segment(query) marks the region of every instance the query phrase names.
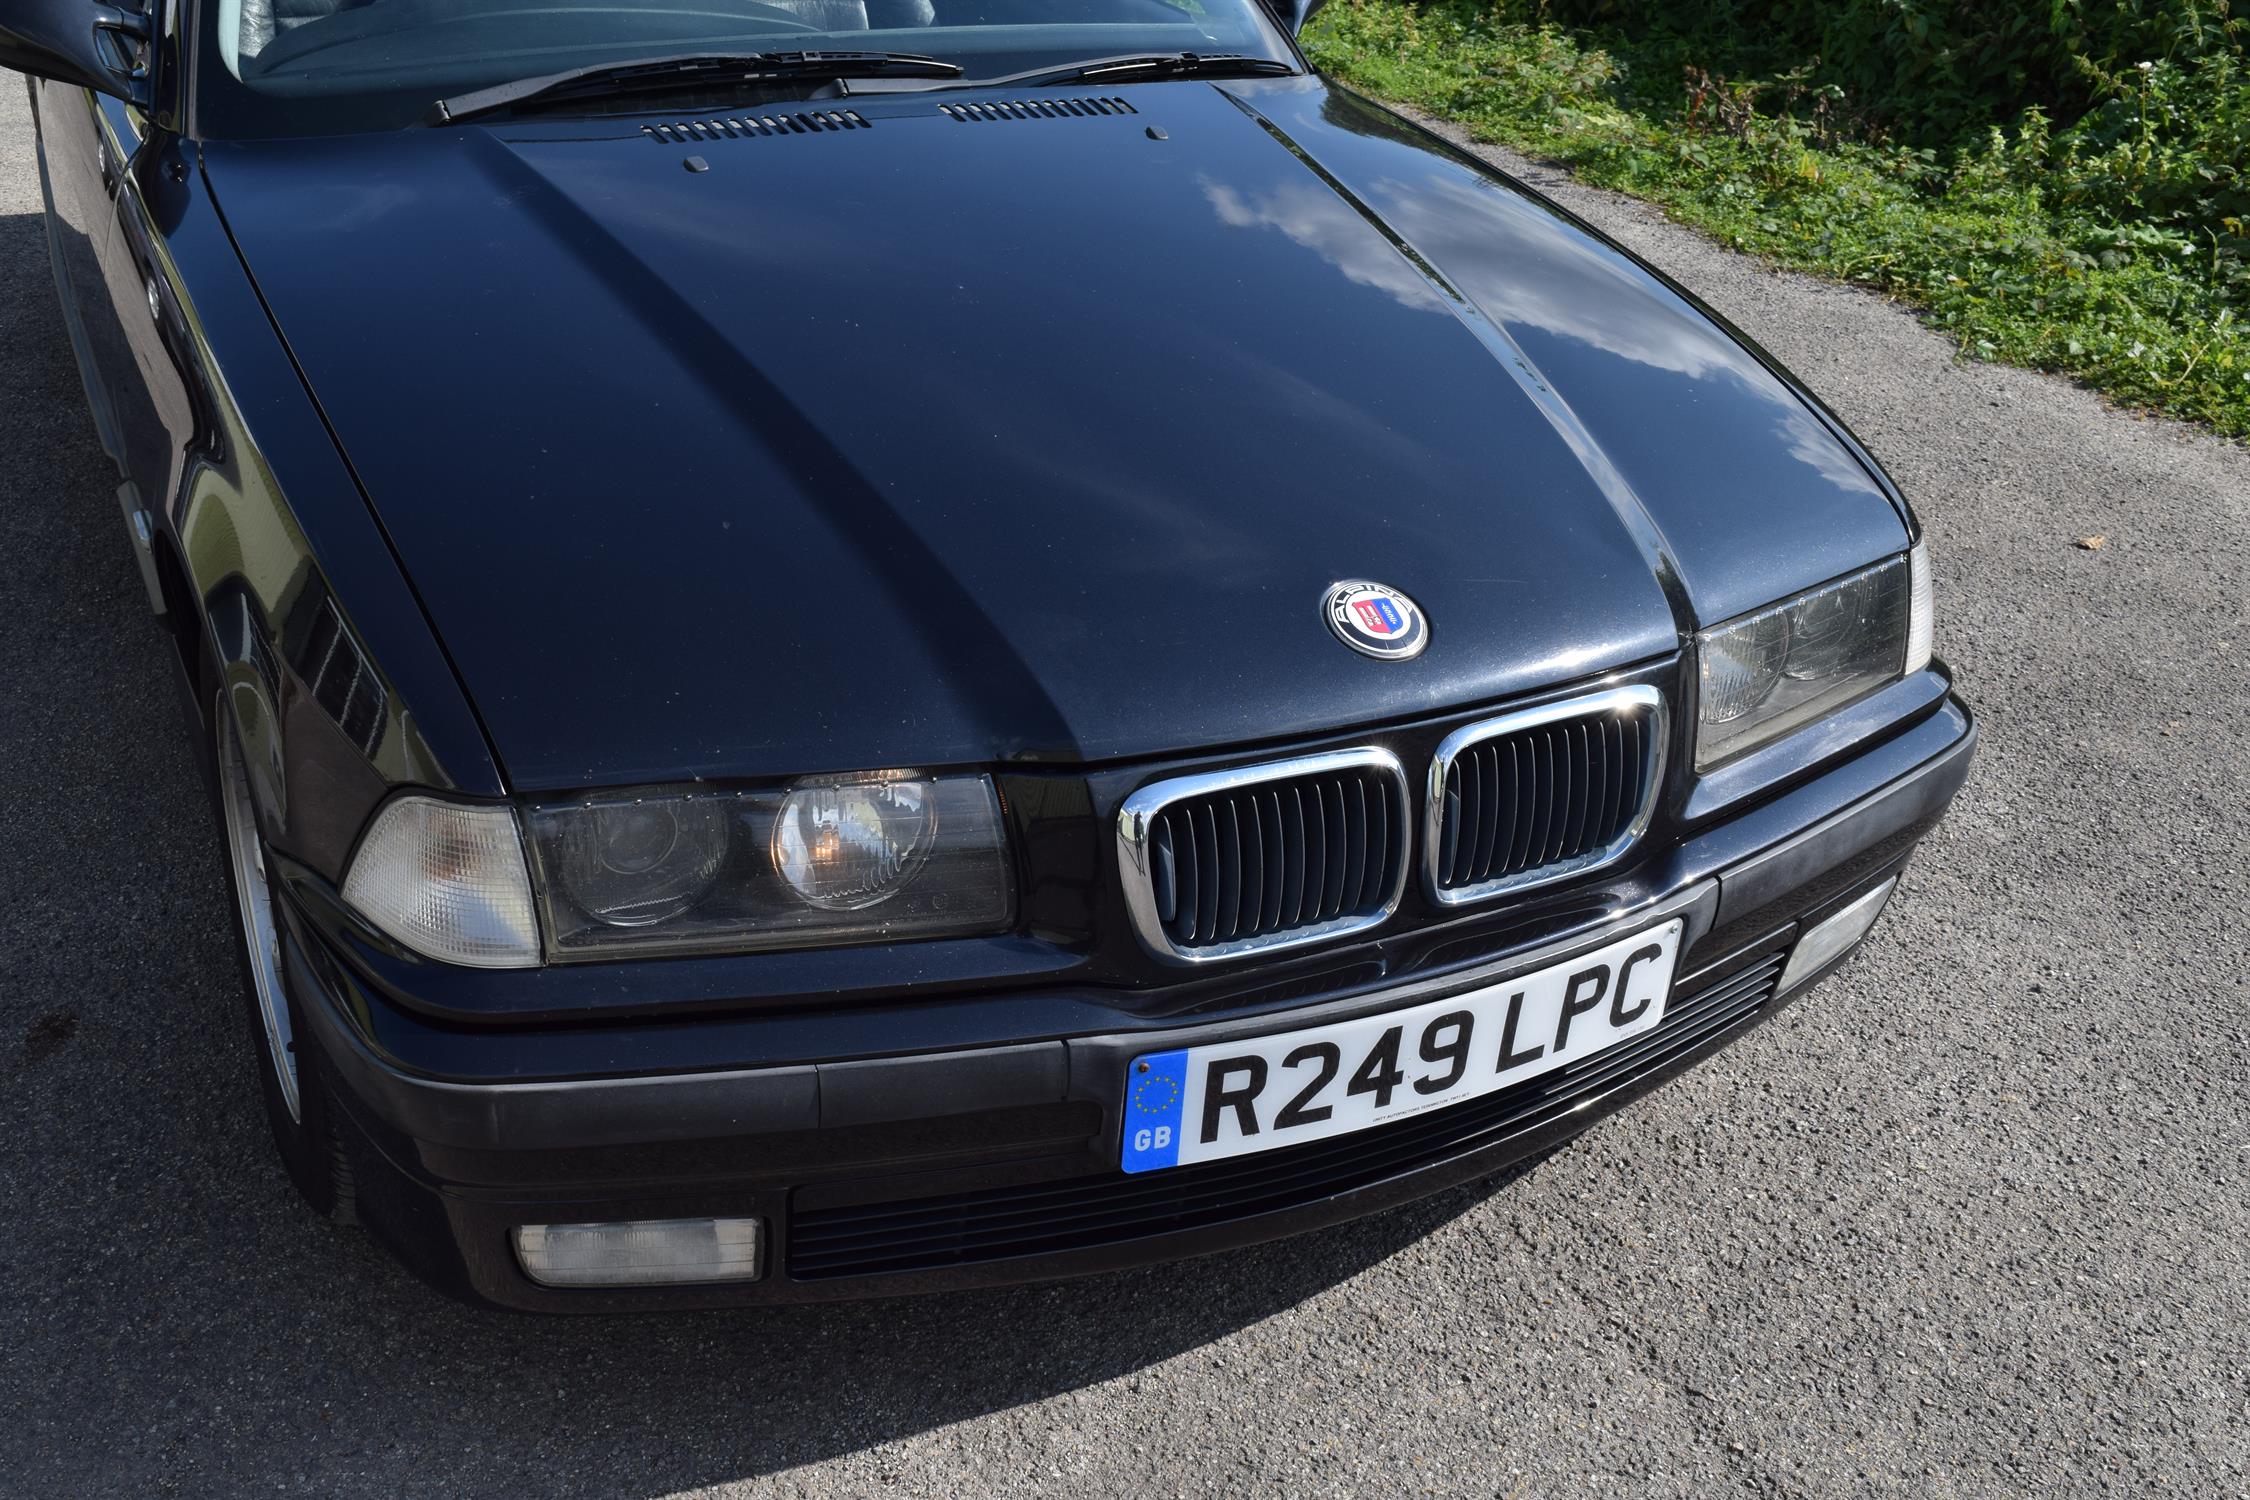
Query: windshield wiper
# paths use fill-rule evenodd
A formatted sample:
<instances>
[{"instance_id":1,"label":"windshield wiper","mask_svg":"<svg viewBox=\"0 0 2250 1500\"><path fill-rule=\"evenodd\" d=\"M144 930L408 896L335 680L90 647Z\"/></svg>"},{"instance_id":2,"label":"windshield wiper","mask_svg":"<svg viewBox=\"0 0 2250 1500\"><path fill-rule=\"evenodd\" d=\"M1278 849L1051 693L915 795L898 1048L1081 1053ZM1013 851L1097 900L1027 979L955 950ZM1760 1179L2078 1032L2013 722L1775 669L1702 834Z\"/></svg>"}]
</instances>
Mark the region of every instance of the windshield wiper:
<instances>
[{"instance_id":1,"label":"windshield wiper","mask_svg":"<svg viewBox=\"0 0 2250 1500\"><path fill-rule=\"evenodd\" d=\"M1294 75L1299 71L1293 64L1278 59L1240 54L1205 54L1183 52L1162 54L1128 54L1094 59L1055 68L1042 69L1000 78L976 81L976 85L1039 85L1070 82L1122 80L1135 77L1172 78L1270 76Z\"/></svg>"},{"instance_id":2,"label":"windshield wiper","mask_svg":"<svg viewBox=\"0 0 2250 1500\"><path fill-rule=\"evenodd\" d=\"M431 123L448 124L504 109L593 98L613 98L696 89L878 77L955 78L963 73L961 66L924 55L875 51L789 51L684 55L601 64L520 80L436 101L428 117Z\"/></svg>"}]
</instances>

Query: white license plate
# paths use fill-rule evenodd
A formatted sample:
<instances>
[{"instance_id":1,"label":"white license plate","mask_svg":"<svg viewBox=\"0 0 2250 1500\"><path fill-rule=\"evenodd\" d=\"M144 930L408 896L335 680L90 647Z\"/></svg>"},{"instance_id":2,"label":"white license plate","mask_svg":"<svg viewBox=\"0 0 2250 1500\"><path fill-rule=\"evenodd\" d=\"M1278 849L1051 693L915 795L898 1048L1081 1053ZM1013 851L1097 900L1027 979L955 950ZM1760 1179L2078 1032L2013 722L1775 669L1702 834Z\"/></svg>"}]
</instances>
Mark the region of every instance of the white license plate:
<instances>
[{"instance_id":1,"label":"white license plate","mask_svg":"<svg viewBox=\"0 0 2250 1500\"><path fill-rule=\"evenodd\" d=\"M1362 1130L1489 1093L1591 1056L1661 1023L1684 923L1676 919L1552 966L1410 1008L1280 1033L1145 1055L1128 1064L1122 1167L1135 1173L1265 1151Z\"/></svg>"}]
</instances>

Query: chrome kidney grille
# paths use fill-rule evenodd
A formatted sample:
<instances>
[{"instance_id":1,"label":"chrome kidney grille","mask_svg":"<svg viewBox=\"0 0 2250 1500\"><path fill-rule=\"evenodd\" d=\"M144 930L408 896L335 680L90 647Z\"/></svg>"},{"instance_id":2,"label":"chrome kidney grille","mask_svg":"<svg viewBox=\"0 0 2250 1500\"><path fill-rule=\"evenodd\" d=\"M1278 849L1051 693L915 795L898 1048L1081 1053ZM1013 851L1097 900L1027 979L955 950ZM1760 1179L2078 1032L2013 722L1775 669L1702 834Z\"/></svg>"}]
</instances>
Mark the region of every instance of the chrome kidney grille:
<instances>
[{"instance_id":1,"label":"chrome kidney grille","mask_svg":"<svg viewBox=\"0 0 2250 1500\"><path fill-rule=\"evenodd\" d=\"M1660 783L1666 736L1663 698L1652 686L1615 689L1468 725L1442 742L1429 770L1423 864L1428 894L1440 905L1456 905L1589 872L1622 857L1649 823Z\"/></svg>"},{"instance_id":2,"label":"chrome kidney grille","mask_svg":"<svg viewBox=\"0 0 2250 1500\"><path fill-rule=\"evenodd\" d=\"M1199 963L1308 944L1372 927L1390 916L1402 895L1410 862L1411 815L1406 776L1395 756L1373 748L1334 752L1154 784L1131 795L1120 813L1118 836L1128 904L1141 939L1157 955L1182 963Z\"/></svg>"},{"instance_id":3,"label":"chrome kidney grille","mask_svg":"<svg viewBox=\"0 0 2250 1500\"><path fill-rule=\"evenodd\" d=\"M1158 782L1132 793L1118 813L1117 845L1126 901L1137 934L1149 951L1173 963L1198 964L1308 945L1376 927L1394 912L1402 897L1417 831L1405 772L1394 754L1365 746ZM1656 687L1640 685L1610 689L1477 722L1450 733L1439 745L1427 772L1419 858L1426 896L1439 907L1458 906L1592 872L1623 858L1650 824L1661 785L1669 730L1665 702Z\"/></svg>"}]
</instances>

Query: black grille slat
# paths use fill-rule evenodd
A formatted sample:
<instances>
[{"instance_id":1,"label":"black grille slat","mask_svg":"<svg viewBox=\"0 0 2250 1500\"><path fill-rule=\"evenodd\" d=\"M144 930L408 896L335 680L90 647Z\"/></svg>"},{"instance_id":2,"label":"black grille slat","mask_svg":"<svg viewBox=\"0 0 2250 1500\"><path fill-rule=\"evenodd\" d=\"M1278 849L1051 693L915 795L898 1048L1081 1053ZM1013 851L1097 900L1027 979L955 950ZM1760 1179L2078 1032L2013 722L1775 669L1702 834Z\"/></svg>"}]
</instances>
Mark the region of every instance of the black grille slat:
<instances>
[{"instance_id":1,"label":"black grille slat","mask_svg":"<svg viewBox=\"0 0 2250 1500\"><path fill-rule=\"evenodd\" d=\"M1221 922L1213 931L1220 940L1231 940L1239 929L1245 877L1239 806L1232 798L1213 809L1218 840L1222 890L1220 909Z\"/></svg>"},{"instance_id":2,"label":"black grille slat","mask_svg":"<svg viewBox=\"0 0 2250 1500\"><path fill-rule=\"evenodd\" d=\"M1527 868L1546 862L1545 848L1552 817L1553 755L1550 730L1535 731L1527 747L1533 763L1531 802L1532 832L1526 846L1523 867Z\"/></svg>"},{"instance_id":3,"label":"black grille slat","mask_svg":"<svg viewBox=\"0 0 2250 1500\"><path fill-rule=\"evenodd\" d=\"M1488 878L1494 875L1519 871L1527 867L1535 821L1531 811L1537 804L1536 765L1535 746L1525 740L1519 739L1511 742L1518 761L1515 779L1516 813L1505 865L1475 874L1474 878Z\"/></svg>"},{"instance_id":4,"label":"black grille slat","mask_svg":"<svg viewBox=\"0 0 2250 1500\"><path fill-rule=\"evenodd\" d=\"M1243 880L1243 897L1241 905L1241 930L1256 931L1263 925L1263 914L1266 903L1265 886L1265 839L1258 794L1252 791L1237 801L1237 816L1242 840Z\"/></svg>"},{"instance_id":5,"label":"black grille slat","mask_svg":"<svg viewBox=\"0 0 2250 1500\"><path fill-rule=\"evenodd\" d=\"M1599 721L1579 726L1577 736L1583 746L1585 785L1571 812L1571 843L1574 859L1590 851L1595 833L1601 828L1602 807L1606 797L1607 764L1608 760L1606 726Z\"/></svg>"},{"instance_id":6,"label":"black grille slat","mask_svg":"<svg viewBox=\"0 0 2250 1500\"><path fill-rule=\"evenodd\" d=\"M1293 786L1284 786L1275 792L1282 815L1284 838L1283 895L1274 930L1297 925L1300 919L1308 854L1301 790Z\"/></svg>"},{"instance_id":7,"label":"black grille slat","mask_svg":"<svg viewBox=\"0 0 2250 1500\"><path fill-rule=\"evenodd\" d=\"M1623 736L1621 727L1615 719L1602 721L1599 727L1603 752L1603 762L1598 806L1595 813L1595 832L1615 826L1615 813L1622 783Z\"/></svg>"},{"instance_id":8,"label":"black grille slat","mask_svg":"<svg viewBox=\"0 0 2250 1500\"><path fill-rule=\"evenodd\" d=\"M927 1269L1102 1246L1158 1233L1193 1228L1318 1201L1563 1118L1593 1097L1629 1083L1744 1024L1767 1007L1786 954L1779 949L1697 992L1674 997L1660 1026L1622 1046L1493 1094L1363 1132L1249 1157L1134 1176L1118 1173L909 1201L797 1211L792 1221L787 1259L792 1277L811 1279Z\"/></svg>"},{"instance_id":9,"label":"black grille slat","mask_svg":"<svg viewBox=\"0 0 2250 1500\"><path fill-rule=\"evenodd\" d=\"M1573 767L1583 756L1574 746L1574 729L1578 726L1564 725L1558 727L1550 737L1554 758L1555 789L1552 795L1550 816L1551 826L1546 862L1553 863L1569 857L1568 828L1570 813L1575 804L1573 796Z\"/></svg>"},{"instance_id":10,"label":"black grille slat","mask_svg":"<svg viewBox=\"0 0 2250 1500\"><path fill-rule=\"evenodd\" d=\"M1178 869L1173 846L1169 819L1158 818L1151 829L1151 882L1158 918L1170 930L1175 925L1178 909Z\"/></svg>"},{"instance_id":11,"label":"black grille slat","mask_svg":"<svg viewBox=\"0 0 2250 1500\"><path fill-rule=\"evenodd\" d=\"M1348 853L1346 829L1345 793L1340 785L1325 782L1321 787L1325 846L1329 853L1323 884L1323 898L1318 909L1320 921L1330 920L1343 909L1343 896L1348 873Z\"/></svg>"},{"instance_id":12,"label":"black grille slat","mask_svg":"<svg viewBox=\"0 0 2250 1500\"><path fill-rule=\"evenodd\" d=\"M1510 729L1503 724L1491 736L1462 746L1445 768L1440 826L1429 865L1440 888L1449 891L1491 886L1501 888L1536 880L1549 868L1564 874L1615 854L1655 793L1653 702L1590 705L1585 713Z\"/></svg>"},{"instance_id":13,"label":"black grille slat","mask_svg":"<svg viewBox=\"0 0 2250 1500\"><path fill-rule=\"evenodd\" d=\"M1280 794L1268 789L1258 797L1262 835L1261 904L1259 923L1261 930L1271 930L1278 927L1285 894L1285 883L1282 877L1285 855Z\"/></svg>"},{"instance_id":14,"label":"black grille slat","mask_svg":"<svg viewBox=\"0 0 2250 1500\"><path fill-rule=\"evenodd\" d=\"M1367 882L1367 860L1370 844L1368 833L1368 811L1365 783L1355 779L1339 787L1345 814L1346 853L1342 863L1345 877L1338 904L1339 912L1360 909Z\"/></svg>"},{"instance_id":15,"label":"black grille slat","mask_svg":"<svg viewBox=\"0 0 2250 1500\"><path fill-rule=\"evenodd\" d=\"M1496 850L1504 846L1500 842L1504 830L1511 845L1518 808L1510 794L1515 776L1515 764L1520 752L1513 743L1505 746L1491 745L1478 747L1481 770L1480 780L1485 787L1485 795L1492 809L1477 850L1477 868L1489 869ZM1501 752L1507 751L1504 766Z\"/></svg>"},{"instance_id":16,"label":"black grille slat","mask_svg":"<svg viewBox=\"0 0 2250 1500\"><path fill-rule=\"evenodd\" d=\"M1364 880L1360 905L1378 904L1383 893L1382 877L1391 867L1389 856L1391 841L1389 829L1393 814L1389 800L1372 787L1362 785L1367 815L1363 855Z\"/></svg>"},{"instance_id":17,"label":"black grille slat","mask_svg":"<svg viewBox=\"0 0 2250 1500\"><path fill-rule=\"evenodd\" d=\"M1488 823L1489 811L1479 765L1469 760L1449 770L1447 786L1451 795L1451 805L1458 830L1457 837L1449 829L1448 840L1455 847L1450 864L1457 866L1464 860L1472 860Z\"/></svg>"},{"instance_id":18,"label":"black grille slat","mask_svg":"<svg viewBox=\"0 0 2250 1500\"><path fill-rule=\"evenodd\" d=\"M1190 809L1190 817L1195 829L1197 855L1201 863L1200 900L1191 941L1210 942L1215 938L1223 878L1219 865L1216 821L1213 811L1208 805L1198 805Z\"/></svg>"},{"instance_id":19,"label":"black grille slat","mask_svg":"<svg viewBox=\"0 0 2250 1500\"><path fill-rule=\"evenodd\" d=\"M1292 926L1309 925L1319 920L1327 876L1327 820L1324 789L1317 782L1301 789L1304 794L1305 831L1307 850L1302 896L1297 917Z\"/></svg>"},{"instance_id":20,"label":"black grille slat","mask_svg":"<svg viewBox=\"0 0 2250 1500\"><path fill-rule=\"evenodd\" d=\"M1171 929L1176 941L1191 942L1194 938L1196 913L1199 909L1202 861L1194 856L1194 838L1191 820L1182 815L1167 814L1166 823L1172 830L1178 865L1178 914Z\"/></svg>"},{"instance_id":21,"label":"black grille slat","mask_svg":"<svg viewBox=\"0 0 2250 1500\"><path fill-rule=\"evenodd\" d=\"M1189 782L1141 815L1145 851L1126 879L1146 882L1135 913L1153 942L1160 936L1178 951L1283 940L1294 930L1383 916L1390 908L1412 854L1405 788L1394 761L1371 755L1364 761L1336 757L1291 776L1285 766L1270 780L1202 789Z\"/></svg>"}]
</instances>

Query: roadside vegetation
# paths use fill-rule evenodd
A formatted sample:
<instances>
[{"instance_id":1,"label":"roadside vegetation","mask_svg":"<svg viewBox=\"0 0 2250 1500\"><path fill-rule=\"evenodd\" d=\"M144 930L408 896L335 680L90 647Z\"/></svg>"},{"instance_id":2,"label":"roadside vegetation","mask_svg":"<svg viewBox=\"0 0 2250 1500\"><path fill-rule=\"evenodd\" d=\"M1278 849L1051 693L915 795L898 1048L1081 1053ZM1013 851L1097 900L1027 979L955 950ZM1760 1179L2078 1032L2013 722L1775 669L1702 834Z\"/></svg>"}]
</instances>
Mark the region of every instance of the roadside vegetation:
<instances>
[{"instance_id":1,"label":"roadside vegetation","mask_svg":"<svg viewBox=\"0 0 2250 1500\"><path fill-rule=\"evenodd\" d=\"M2127 404L2168 411L2250 439L2250 0L1369 0L1332 0L1305 37L1321 67L1368 92L1462 122L1479 136L1567 166L1583 180L1638 195L1731 244L1798 268L1882 288L1920 306L1971 355L2073 374Z\"/></svg>"}]
</instances>

